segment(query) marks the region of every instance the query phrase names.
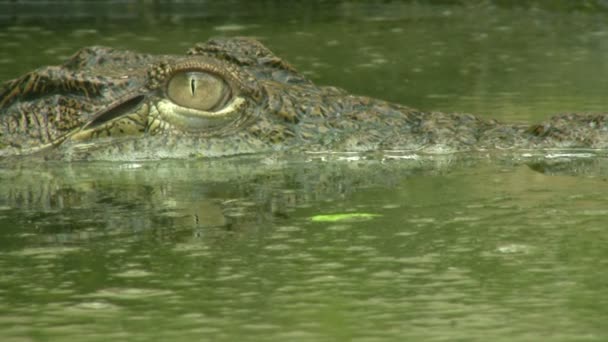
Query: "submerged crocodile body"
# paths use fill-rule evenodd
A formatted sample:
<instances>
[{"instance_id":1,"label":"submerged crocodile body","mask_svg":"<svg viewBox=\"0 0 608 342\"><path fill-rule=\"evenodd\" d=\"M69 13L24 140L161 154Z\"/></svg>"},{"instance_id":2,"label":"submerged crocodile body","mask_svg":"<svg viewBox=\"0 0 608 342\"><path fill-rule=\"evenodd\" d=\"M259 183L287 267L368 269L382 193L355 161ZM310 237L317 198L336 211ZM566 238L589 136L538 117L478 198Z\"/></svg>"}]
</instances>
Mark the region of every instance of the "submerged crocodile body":
<instances>
[{"instance_id":1,"label":"submerged crocodile body","mask_svg":"<svg viewBox=\"0 0 608 342\"><path fill-rule=\"evenodd\" d=\"M335 87L317 86L258 42L248 38L220 38L196 45L185 55L150 55L101 47L83 48L62 65L41 68L0 86L0 157L32 155L56 159L153 159L221 156L284 150L328 151L412 150L426 152L440 152L495 149L608 148L608 114L562 114L536 125L509 124L459 113L421 112L408 107L362 96L355 96Z\"/></svg>"}]
</instances>

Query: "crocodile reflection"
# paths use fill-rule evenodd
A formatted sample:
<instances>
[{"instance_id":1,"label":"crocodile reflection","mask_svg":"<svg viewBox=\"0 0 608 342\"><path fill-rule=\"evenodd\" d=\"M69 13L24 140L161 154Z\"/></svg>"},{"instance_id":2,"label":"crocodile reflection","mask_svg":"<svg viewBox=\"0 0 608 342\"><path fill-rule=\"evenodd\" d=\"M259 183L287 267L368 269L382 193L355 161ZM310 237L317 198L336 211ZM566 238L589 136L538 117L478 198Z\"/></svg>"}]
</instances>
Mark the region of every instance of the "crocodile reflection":
<instances>
[{"instance_id":1,"label":"crocodile reflection","mask_svg":"<svg viewBox=\"0 0 608 342\"><path fill-rule=\"evenodd\" d=\"M281 163L260 163L260 159L239 157L199 161L150 162L139 165L125 164L120 167L113 163L49 163L33 168L26 164L0 168L0 176L4 184L0 189L0 212L16 220L12 224L37 235L46 242L52 241L66 243L106 237L137 236L150 233L151 227L164 227L168 229L153 229L159 234L170 234L177 229L211 231L217 228L226 232L238 232L243 227L263 229L290 216L297 207L321 201L325 203L346 198L363 186L389 184L397 178L421 171L421 164L395 163L387 167L377 163L372 168L354 163L299 162Z\"/></svg>"},{"instance_id":2,"label":"crocodile reflection","mask_svg":"<svg viewBox=\"0 0 608 342\"><path fill-rule=\"evenodd\" d=\"M496 192L524 193L529 183L517 177L536 179L537 175L514 158L454 158L450 154L428 158L397 160L373 159L373 155L356 161L346 158L326 161L321 158L305 161L295 157L291 160L271 162L257 156L203 160L131 163L70 163L52 162L21 165L17 163L0 167L0 224L7 229L17 229L20 235L37 243L68 244L102 238L123 239L141 239L153 235L160 238L176 236L211 235L221 239L253 230L272 230L281 225L304 224L307 216L333 210L364 195L368 188L381 193L385 202L400 205L409 203L414 211L421 198L408 198L409 191L417 196L430 186L429 179L443 179L447 176L479 169L482 174L494 174L498 177L514 179L503 183L504 189L493 189L489 196ZM541 156L526 161L534 170L553 175L582 175L588 177L606 177L608 159L604 157L570 157L548 159ZM461 191L479 193L482 197L488 190L463 184ZM375 204L368 209L344 207L344 210L369 210L382 213L382 206ZM576 185L577 178L569 178L564 187ZM414 184L423 183L422 189L407 189Z\"/></svg>"}]
</instances>

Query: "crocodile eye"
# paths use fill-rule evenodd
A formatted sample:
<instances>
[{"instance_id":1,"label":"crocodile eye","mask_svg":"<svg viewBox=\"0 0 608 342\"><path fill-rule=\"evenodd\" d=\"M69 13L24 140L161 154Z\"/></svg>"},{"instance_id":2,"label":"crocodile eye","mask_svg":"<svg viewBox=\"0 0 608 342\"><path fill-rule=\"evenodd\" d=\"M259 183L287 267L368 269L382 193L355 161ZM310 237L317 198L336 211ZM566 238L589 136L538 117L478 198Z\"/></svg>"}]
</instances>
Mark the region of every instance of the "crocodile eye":
<instances>
[{"instance_id":1,"label":"crocodile eye","mask_svg":"<svg viewBox=\"0 0 608 342\"><path fill-rule=\"evenodd\" d=\"M182 72L175 75L169 80L167 87L167 95L177 105L193 109L204 111L214 111L223 108L231 97L231 90L228 84L223 80L215 75L203 72L190 71L188 72Z\"/></svg>"}]
</instances>

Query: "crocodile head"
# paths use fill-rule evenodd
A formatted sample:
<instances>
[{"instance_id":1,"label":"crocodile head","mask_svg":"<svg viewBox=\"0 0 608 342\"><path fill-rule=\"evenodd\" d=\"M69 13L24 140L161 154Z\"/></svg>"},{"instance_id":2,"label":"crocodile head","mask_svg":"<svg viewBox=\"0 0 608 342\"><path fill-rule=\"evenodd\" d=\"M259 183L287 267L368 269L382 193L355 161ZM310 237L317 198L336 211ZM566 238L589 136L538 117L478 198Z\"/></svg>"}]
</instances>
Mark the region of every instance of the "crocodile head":
<instances>
[{"instance_id":1,"label":"crocodile head","mask_svg":"<svg viewBox=\"0 0 608 342\"><path fill-rule=\"evenodd\" d=\"M538 126L507 125L465 114L423 113L404 106L366 97L351 95L338 88L317 86L258 42L248 38L220 38L196 45L185 55L151 55L100 47L83 48L62 65L41 68L0 85L0 157L20 155L40 155L46 158L123 160L222 156L288 150L327 151L410 150L447 151L501 147L599 147L608 146L606 117L563 116Z\"/></svg>"},{"instance_id":2,"label":"crocodile head","mask_svg":"<svg viewBox=\"0 0 608 342\"><path fill-rule=\"evenodd\" d=\"M360 150L378 146L397 125L402 133L405 121L416 121L416 112L403 107L364 97L350 96L342 90L331 87L318 87L255 40L246 38L214 39L191 48L186 55L150 55L101 47L83 48L62 65L41 68L4 84L0 90L0 155L40 154L55 157L108 159L177 158L192 156L219 156L291 149L305 146L309 149L343 148ZM360 128L364 121L366 126L364 139Z\"/></svg>"}]
</instances>

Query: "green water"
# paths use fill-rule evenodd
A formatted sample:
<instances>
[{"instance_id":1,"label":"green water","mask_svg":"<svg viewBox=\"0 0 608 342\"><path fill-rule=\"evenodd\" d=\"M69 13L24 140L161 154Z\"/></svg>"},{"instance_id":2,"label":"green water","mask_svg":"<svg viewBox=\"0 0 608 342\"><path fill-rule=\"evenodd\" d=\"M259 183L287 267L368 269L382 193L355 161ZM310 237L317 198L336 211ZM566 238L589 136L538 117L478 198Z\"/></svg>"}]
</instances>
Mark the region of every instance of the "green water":
<instances>
[{"instance_id":1,"label":"green water","mask_svg":"<svg viewBox=\"0 0 608 342\"><path fill-rule=\"evenodd\" d=\"M123 163L0 163L0 341L188 341L199 340L374 341L379 340L478 341L605 341L608 337L608 274L608 208L608 158L605 153L530 152L505 154L409 155L271 155L228 159ZM247 2L230 2L218 7L151 6L149 1L113 11L102 5L93 21L83 9L68 7L71 19L54 12L20 12L0 18L0 79L10 79L41 65L57 63L81 46L97 44L161 53L179 53L212 35L254 35L319 84L333 84L355 93L374 96L428 110L465 111L506 120L537 121L557 112L605 110L608 77L607 13L593 10L493 5L451 5L446 0L429 6L415 2L309 2L291 7L273 1L251 5ZM347 214L343 221L313 219L336 214Z\"/></svg>"}]
</instances>

